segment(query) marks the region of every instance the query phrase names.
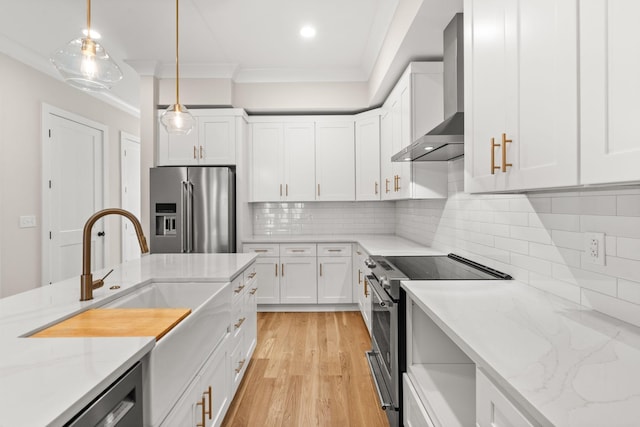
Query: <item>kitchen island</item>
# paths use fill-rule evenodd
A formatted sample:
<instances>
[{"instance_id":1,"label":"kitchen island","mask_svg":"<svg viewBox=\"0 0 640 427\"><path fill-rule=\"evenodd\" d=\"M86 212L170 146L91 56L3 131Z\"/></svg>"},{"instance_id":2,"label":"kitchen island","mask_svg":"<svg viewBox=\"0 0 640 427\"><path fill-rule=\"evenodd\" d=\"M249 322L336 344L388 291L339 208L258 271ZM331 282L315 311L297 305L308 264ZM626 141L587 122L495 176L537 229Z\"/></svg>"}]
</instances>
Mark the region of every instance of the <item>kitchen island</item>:
<instances>
[{"instance_id":1,"label":"kitchen island","mask_svg":"<svg viewBox=\"0 0 640 427\"><path fill-rule=\"evenodd\" d=\"M107 278L103 287L94 291L94 300L80 302L80 278L73 278L9 297L0 300L0 422L0 427L27 426L61 426L95 398L108 386L154 348L156 340L151 337L111 338L27 338L33 333L91 308L100 307L153 282L193 283L202 282L223 284L236 281L253 262L255 254L156 254L118 265ZM103 277L109 269L94 272L95 277ZM117 285L119 289L109 289Z\"/></svg>"}]
</instances>

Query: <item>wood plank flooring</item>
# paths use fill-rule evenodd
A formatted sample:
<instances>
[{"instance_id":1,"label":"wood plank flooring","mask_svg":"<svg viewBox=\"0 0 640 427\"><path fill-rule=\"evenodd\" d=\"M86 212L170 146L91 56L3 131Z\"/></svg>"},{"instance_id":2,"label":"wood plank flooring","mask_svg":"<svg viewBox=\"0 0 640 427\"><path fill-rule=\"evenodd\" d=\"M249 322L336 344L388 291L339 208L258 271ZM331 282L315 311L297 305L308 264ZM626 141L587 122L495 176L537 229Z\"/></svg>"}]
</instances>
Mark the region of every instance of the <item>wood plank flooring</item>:
<instances>
[{"instance_id":1,"label":"wood plank flooring","mask_svg":"<svg viewBox=\"0 0 640 427\"><path fill-rule=\"evenodd\" d=\"M384 411L379 408L377 395L364 354L371 347L369 335L359 312L324 312L320 313L258 313L258 343L249 367L221 427L379 427L389 427Z\"/></svg>"}]
</instances>

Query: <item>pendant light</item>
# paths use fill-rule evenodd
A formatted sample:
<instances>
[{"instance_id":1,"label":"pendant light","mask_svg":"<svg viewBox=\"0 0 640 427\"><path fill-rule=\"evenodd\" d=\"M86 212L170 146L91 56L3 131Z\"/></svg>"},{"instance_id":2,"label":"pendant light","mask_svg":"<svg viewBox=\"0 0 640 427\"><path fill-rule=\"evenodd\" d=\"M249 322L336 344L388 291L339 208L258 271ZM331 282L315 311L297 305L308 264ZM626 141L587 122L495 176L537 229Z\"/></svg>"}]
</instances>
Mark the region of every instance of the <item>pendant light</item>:
<instances>
[{"instance_id":1,"label":"pendant light","mask_svg":"<svg viewBox=\"0 0 640 427\"><path fill-rule=\"evenodd\" d=\"M66 82L75 87L89 91L99 91L108 90L123 78L120 68L99 43L91 37L91 0L87 0L87 28L85 37L75 39L53 53L50 59Z\"/></svg>"},{"instance_id":2,"label":"pendant light","mask_svg":"<svg viewBox=\"0 0 640 427\"><path fill-rule=\"evenodd\" d=\"M161 117L161 121L170 135L171 134L182 134L184 135L190 133L195 123L195 119L184 105L181 105L179 101L179 42L178 31L179 27L178 0L176 0L176 100L175 104L169 106L164 112Z\"/></svg>"}]
</instances>

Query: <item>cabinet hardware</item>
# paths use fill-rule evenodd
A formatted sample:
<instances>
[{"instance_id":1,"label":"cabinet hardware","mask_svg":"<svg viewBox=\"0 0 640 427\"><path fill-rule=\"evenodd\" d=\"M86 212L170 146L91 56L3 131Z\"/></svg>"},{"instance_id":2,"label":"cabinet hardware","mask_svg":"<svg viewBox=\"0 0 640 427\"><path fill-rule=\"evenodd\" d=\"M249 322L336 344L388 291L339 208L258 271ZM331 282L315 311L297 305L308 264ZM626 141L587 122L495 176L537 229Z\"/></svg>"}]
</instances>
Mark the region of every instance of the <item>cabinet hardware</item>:
<instances>
[{"instance_id":1,"label":"cabinet hardware","mask_svg":"<svg viewBox=\"0 0 640 427\"><path fill-rule=\"evenodd\" d=\"M322 278L323 272L322 263L320 263L319 266L320 272L319 270L319 274Z\"/></svg>"},{"instance_id":2,"label":"cabinet hardware","mask_svg":"<svg viewBox=\"0 0 640 427\"><path fill-rule=\"evenodd\" d=\"M281 275L283 278L285 274L284 265L285 264L281 264Z\"/></svg>"},{"instance_id":3,"label":"cabinet hardware","mask_svg":"<svg viewBox=\"0 0 640 427\"><path fill-rule=\"evenodd\" d=\"M368 282L366 278L364 280L364 293L365 297L368 297L369 294L368 289Z\"/></svg>"},{"instance_id":4,"label":"cabinet hardware","mask_svg":"<svg viewBox=\"0 0 640 427\"><path fill-rule=\"evenodd\" d=\"M507 167L509 167L513 166L512 163L506 163L506 143L510 143L514 142L510 139L506 139L506 133L502 133L502 172L506 172L507 171Z\"/></svg>"},{"instance_id":5,"label":"cabinet hardware","mask_svg":"<svg viewBox=\"0 0 640 427\"><path fill-rule=\"evenodd\" d=\"M208 411L204 412L208 415L209 420L213 419L212 418L212 387L210 386L208 386L208 390L203 393L204 394L208 395Z\"/></svg>"},{"instance_id":6,"label":"cabinet hardware","mask_svg":"<svg viewBox=\"0 0 640 427\"><path fill-rule=\"evenodd\" d=\"M397 192L397 175L394 175L394 192Z\"/></svg>"},{"instance_id":7,"label":"cabinet hardware","mask_svg":"<svg viewBox=\"0 0 640 427\"><path fill-rule=\"evenodd\" d=\"M362 273L360 269L358 269L358 284L361 284L362 283L361 276Z\"/></svg>"},{"instance_id":8,"label":"cabinet hardware","mask_svg":"<svg viewBox=\"0 0 640 427\"><path fill-rule=\"evenodd\" d=\"M200 146L200 159L204 158L203 157L203 146Z\"/></svg>"},{"instance_id":9,"label":"cabinet hardware","mask_svg":"<svg viewBox=\"0 0 640 427\"><path fill-rule=\"evenodd\" d=\"M298 253L302 253L306 251L303 249L292 249L291 252Z\"/></svg>"},{"instance_id":10,"label":"cabinet hardware","mask_svg":"<svg viewBox=\"0 0 640 427\"><path fill-rule=\"evenodd\" d=\"M374 186L375 190L374 188L374 194L377 195L378 195L378 182L376 181Z\"/></svg>"},{"instance_id":11,"label":"cabinet hardware","mask_svg":"<svg viewBox=\"0 0 640 427\"><path fill-rule=\"evenodd\" d=\"M328 252L342 252L342 250L340 249L328 249Z\"/></svg>"},{"instance_id":12,"label":"cabinet hardware","mask_svg":"<svg viewBox=\"0 0 640 427\"><path fill-rule=\"evenodd\" d=\"M288 196L288 184L286 184L285 187L285 196L289 197Z\"/></svg>"},{"instance_id":13,"label":"cabinet hardware","mask_svg":"<svg viewBox=\"0 0 640 427\"><path fill-rule=\"evenodd\" d=\"M399 175L397 175L396 178L396 191L399 192L401 190L400 183L401 176Z\"/></svg>"},{"instance_id":14,"label":"cabinet hardware","mask_svg":"<svg viewBox=\"0 0 640 427\"><path fill-rule=\"evenodd\" d=\"M269 251L265 249L264 249L254 249L254 252L259 253L265 253Z\"/></svg>"},{"instance_id":15,"label":"cabinet hardware","mask_svg":"<svg viewBox=\"0 0 640 427\"><path fill-rule=\"evenodd\" d=\"M202 401L197 402L197 406L201 406L202 409L201 414L201 423L197 423L196 426L199 427L206 427L206 422L205 415L206 417L205 410L205 397L203 396L201 400Z\"/></svg>"},{"instance_id":16,"label":"cabinet hardware","mask_svg":"<svg viewBox=\"0 0 640 427\"><path fill-rule=\"evenodd\" d=\"M256 275L256 272L252 272L249 276L249 279L253 279Z\"/></svg>"},{"instance_id":17,"label":"cabinet hardware","mask_svg":"<svg viewBox=\"0 0 640 427\"><path fill-rule=\"evenodd\" d=\"M279 189L280 197L284 196L283 195L282 183L281 185L280 183Z\"/></svg>"},{"instance_id":18,"label":"cabinet hardware","mask_svg":"<svg viewBox=\"0 0 640 427\"><path fill-rule=\"evenodd\" d=\"M320 192L320 184L317 184L317 194L319 197L321 193Z\"/></svg>"},{"instance_id":19,"label":"cabinet hardware","mask_svg":"<svg viewBox=\"0 0 640 427\"><path fill-rule=\"evenodd\" d=\"M363 254L359 251L356 251L357 256L358 255L362 255Z\"/></svg>"},{"instance_id":20,"label":"cabinet hardware","mask_svg":"<svg viewBox=\"0 0 640 427\"><path fill-rule=\"evenodd\" d=\"M278 265L277 263L273 264L275 265L275 277L278 277Z\"/></svg>"},{"instance_id":21,"label":"cabinet hardware","mask_svg":"<svg viewBox=\"0 0 640 427\"><path fill-rule=\"evenodd\" d=\"M234 324L234 327L237 329L239 329L242 325L246 319L247 318L243 317L239 319L237 323Z\"/></svg>"},{"instance_id":22,"label":"cabinet hardware","mask_svg":"<svg viewBox=\"0 0 640 427\"><path fill-rule=\"evenodd\" d=\"M195 144L193 147L193 157L194 159L198 158L196 156L196 149L197 151Z\"/></svg>"},{"instance_id":23,"label":"cabinet hardware","mask_svg":"<svg viewBox=\"0 0 640 427\"><path fill-rule=\"evenodd\" d=\"M389 181L390 183L389 179L385 179L385 193L389 193L390 189L389 191Z\"/></svg>"},{"instance_id":24,"label":"cabinet hardware","mask_svg":"<svg viewBox=\"0 0 640 427\"><path fill-rule=\"evenodd\" d=\"M258 288L256 287L257 288L252 288L251 291L248 292L252 295L253 295L257 292Z\"/></svg>"},{"instance_id":25,"label":"cabinet hardware","mask_svg":"<svg viewBox=\"0 0 640 427\"><path fill-rule=\"evenodd\" d=\"M241 285L237 288L234 290L234 293L240 293L245 286L244 283L243 285Z\"/></svg>"},{"instance_id":26,"label":"cabinet hardware","mask_svg":"<svg viewBox=\"0 0 640 427\"><path fill-rule=\"evenodd\" d=\"M491 174L495 174L495 170L500 170L500 166L495 166L495 148L501 146L501 144L495 144L495 138L491 138Z\"/></svg>"},{"instance_id":27,"label":"cabinet hardware","mask_svg":"<svg viewBox=\"0 0 640 427\"><path fill-rule=\"evenodd\" d=\"M242 369L242 368L246 361L246 359L244 359L240 361L237 368L236 367L235 372L239 374Z\"/></svg>"}]
</instances>

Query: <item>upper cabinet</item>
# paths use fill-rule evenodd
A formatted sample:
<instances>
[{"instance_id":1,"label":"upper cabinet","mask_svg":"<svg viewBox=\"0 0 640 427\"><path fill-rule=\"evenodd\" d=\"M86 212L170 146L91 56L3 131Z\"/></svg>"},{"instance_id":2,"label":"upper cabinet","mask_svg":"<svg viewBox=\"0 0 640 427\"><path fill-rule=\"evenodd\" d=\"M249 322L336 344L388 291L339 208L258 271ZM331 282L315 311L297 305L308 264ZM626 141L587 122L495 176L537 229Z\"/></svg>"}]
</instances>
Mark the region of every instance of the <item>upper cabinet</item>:
<instances>
[{"instance_id":1,"label":"upper cabinet","mask_svg":"<svg viewBox=\"0 0 640 427\"><path fill-rule=\"evenodd\" d=\"M379 110L373 110L373 111L360 114L356 116L355 125L355 146L356 200L368 201L369 200L380 200L380 119Z\"/></svg>"},{"instance_id":2,"label":"upper cabinet","mask_svg":"<svg viewBox=\"0 0 640 427\"><path fill-rule=\"evenodd\" d=\"M640 79L640 57L637 53L640 30L637 25L637 18L640 14L640 3L636 0L591 0L580 2L580 66L581 150L580 171L582 184L590 184L640 181L640 144L637 139L640 134Z\"/></svg>"},{"instance_id":3,"label":"upper cabinet","mask_svg":"<svg viewBox=\"0 0 640 427\"><path fill-rule=\"evenodd\" d=\"M414 62L408 66L382 107L380 125L381 145L380 149L381 157L381 196L382 200L433 198L447 198L447 162L391 162L391 156L410 144L419 137L425 134L443 121L443 70L441 62Z\"/></svg>"},{"instance_id":4,"label":"upper cabinet","mask_svg":"<svg viewBox=\"0 0 640 427\"><path fill-rule=\"evenodd\" d=\"M465 0L465 190L469 192L483 192L571 186L578 184L578 5L576 0L541 1L537 0Z\"/></svg>"},{"instance_id":5,"label":"upper cabinet","mask_svg":"<svg viewBox=\"0 0 640 427\"><path fill-rule=\"evenodd\" d=\"M316 200L321 201L355 201L355 141L354 120L332 121L316 121L316 170L316 183L317 187Z\"/></svg>"},{"instance_id":6,"label":"upper cabinet","mask_svg":"<svg viewBox=\"0 0 640 427\"><path fill-rule=\"evenodd\" d=\"M243 111L239 109L191 109L196 122L194 128L188 135L169 135L158 119L158 151L157 162L158 166L173 165L236 165L236 143L237 135L241 133L237 130L243 119Z\"/></svg>"}]
</instances>

